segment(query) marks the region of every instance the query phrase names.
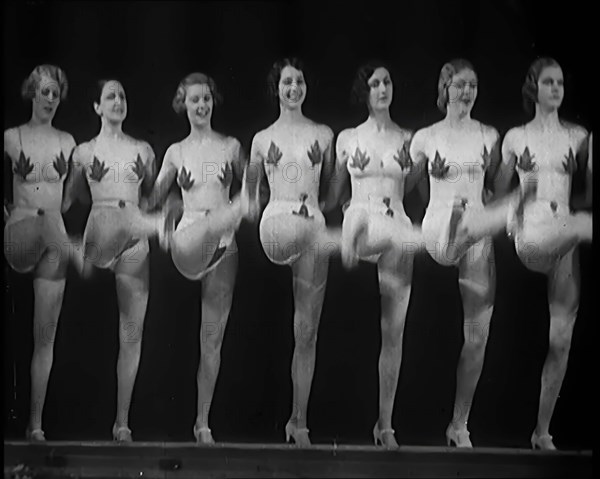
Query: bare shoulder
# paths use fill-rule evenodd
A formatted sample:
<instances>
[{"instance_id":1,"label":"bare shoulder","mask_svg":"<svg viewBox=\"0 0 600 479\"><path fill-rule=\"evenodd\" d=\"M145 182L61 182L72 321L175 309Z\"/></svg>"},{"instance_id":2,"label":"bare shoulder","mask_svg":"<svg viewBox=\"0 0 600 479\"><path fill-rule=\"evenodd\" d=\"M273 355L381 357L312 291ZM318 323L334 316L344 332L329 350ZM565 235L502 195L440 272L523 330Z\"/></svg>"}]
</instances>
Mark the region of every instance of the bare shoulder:
<instances>
[{"instance_id":1,"label":"bare shoulder","mask_svg":"<svg viewBox=\"0 0 600 479\"><path fill-rule=\"evenodd\" d=\"M349 128L342 130L338 135L337 142L338 146L343 148L347 146L349 142L351 137L355 134L356 130L355 128Z\"/></svg>"},{"instance_id":2,"label":"bare shoulder","mask_svg":"<svg viewBox=\"0 0 600 479\"><path fill-rule=\"evenodd\" d=\"M504 143L508 145L512 145L520 141L524 137L524 133L525 125L520 125L512 128L508 130L504 138Z\"/></svg>"},{"instance_id":3,"label":"bare shoulder","mask_svg":"<svg viewBox=\"0 0 600 479\"><path fill-rule=\"evenodd\" d=\"M311 121L313 127L316 129L318 136L322 138L327 141L331 141L333 139L334 135L333 131L328 125L316 123L316 122Z\"/></svg>"},{"instance_id":4,"label":"bare shoulder","mask_svg":"<svg viewBox=\"0 0 600 479\"><path fill-rule=\"evenodd\" d=\"M579 143L588 137L588 133L587 129L582 126L575 123L570 122L562 120L563 126L569 131L570 135L576 138L577 143Z\"/></svg>"},{"instance_id":5,"label":"bare shoulder","mask_svg":"<svg viewBox=\"0 0 600 479\"><path fill-rule=\"evenodd\" d=\"M267 138L271 136L275 133L275 129L273 125L271 125L259 131L255 134L252 141L252 145L262 149Z\"/></svg>"},{"instance_id":6,"label":"bare shoulder","mask_svg":"<svg viewBox=\"0 0 600 479\"><path fill-rule=\"evenodd\" d=\"M410 129L404 128L396 124L394 124L394 132L395 134L401 142L406 142L411 140L414 134L414 131Z\"/></svg>"},{"instance_id":7,"label":"bare shoulder","mask_svg":"<svg viewBox=\"0 0 600 479\"><path fill-rule=\"evenodd\" d=\"M77 161L82 163L86 163L91 161L91 157L94 139L89 141L81 143L75 147L73 154L73 158Z\"/></svg>"},{"instance_id":8,"label":"bare shoulder","mask_svg":"<svg viewBox=\"0 0 600 479\"><path fill-rule=\"evenodd\" d=\"M490 125L482 123L483 122L478 122L479 125L483 133L484 137L487 141L495 143L499 138L500 136L498 130L494 127Z\"/></svg>"},{"instance_id":9,"label":"bare shoulder","mask_svg":"<svg viewBox=\"0 0 600 479\"><path fill-rule=\"evenodd\" d=\"M17 127L13 127L8 129L4 131L4 150L10 152L15 149L18 143L18 134Z\"/></svg>"},{"instance_id":10,"label":"bare shoulder","mask_svg":"<svg viewBox=\"0 0 600 479\"><path fill-rule=\"evenodd\" d=\"M75 141L73 137L70 133L54 128L56 129L54 129L61 142L64 143L75 145Z\"/></svg>"}]
</instances>

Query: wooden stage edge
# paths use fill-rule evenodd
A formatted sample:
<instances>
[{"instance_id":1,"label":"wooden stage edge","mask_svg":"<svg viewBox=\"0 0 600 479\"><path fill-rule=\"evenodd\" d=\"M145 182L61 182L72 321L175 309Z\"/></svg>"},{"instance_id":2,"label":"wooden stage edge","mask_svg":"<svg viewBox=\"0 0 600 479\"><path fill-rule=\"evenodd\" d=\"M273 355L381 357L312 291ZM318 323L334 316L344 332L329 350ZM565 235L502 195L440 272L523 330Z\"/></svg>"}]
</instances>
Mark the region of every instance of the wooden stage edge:
<instances>
[{"instance_id":1,"label":"wooden stage edge","mask_svg":"<svg viewBox=\"0 0 600 479\"><path fill-rule=\"evenodd\" d=\"M240 477L475 477L592 477L592 451L536 451L523 449L495 448L460 449L443 447L402 446L394 451L372 446L354 446L316 445L305 449L285 444L220 443L212 446L199 446L190 442L137 442L126 444L117 444L113 442L78 442L50 441L41 444L22 441L4 441L4 478L26 478L58 477L73 478L207 478Z\"/></svg>"}]
</instances>

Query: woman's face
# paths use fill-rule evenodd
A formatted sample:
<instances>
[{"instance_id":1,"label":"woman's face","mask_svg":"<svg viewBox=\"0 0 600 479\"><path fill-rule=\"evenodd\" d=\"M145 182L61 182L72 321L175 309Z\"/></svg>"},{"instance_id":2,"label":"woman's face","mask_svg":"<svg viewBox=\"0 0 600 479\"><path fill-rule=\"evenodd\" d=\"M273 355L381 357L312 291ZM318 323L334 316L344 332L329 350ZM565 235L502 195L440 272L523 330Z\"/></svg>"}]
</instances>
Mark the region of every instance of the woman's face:
<instances>
[{"instance_id":1,"label":"woman's face","mask_svg":"<svg viewBox=\"0 0 600 479\"><path fill-rule=\"evenodd\" d=\"M464 68L452 76L451 82L448 88L448 96L447 111L453 111L459 114L459 116L470 115L472 109L477 98L478 88L477 77L474 71L468 68Z\"/></svg>"},{"instance_id":2,"label":"woman's face","mask_svg":"<svg viewBox=\"0 0 600 479\"><path fill-rule=\"evenodd\" d=\"M113 123L120 123L124 121L127 115L127 102L124 89L120 82L114 80L106 82L102 89L99 103L95 103L94 106L97 114L102 117Z\"/></svg>"},{"instance_id":3,"label":"woman's face","mask_svg":"<svg viewBox=\"0 0 600 479\"><path fill-rule=\"evenodd\" d=\"M304 101L307 92L307 88L304 77L303 72L289 65L284 67L281 71L278 88L280 104L285 105L287 108L292 109L300 108Z\"/></svg>"},{"instance_id":4,"label":"woman's face","mask_svg":"<svg viewBox=\"0 0 600 479\"><path fill-rule=\"evenodd\" d=\"M564 81L562 69L557 65L544 67L540 73L537 84L538 93L537 96L537 100L541 107L547 110L553 110L557 109L561 106L564 96Z\"/></svg>"},{"instance_id":5,"label":"woman's face","mask_svg":"<svg viewBox=\"0 0 600 479\"><path fill-rule=\"evenodd\" d=\"M54 117L60 102L60 90L58 82L49 76L42 74L36 86L35 94L32 102L33 114L43 122L51 122Z\"/></svg>"},{"instance_id":6,"label":"woman's face","mask_svg":"<svg viewBox=\"0 0 600 479\"><path fill-rule=\"evenodd\" d=\"M387 69L383 67L378 67L373 73L367 82L369 89L368 104L371 110L374 111L389 109L393 96L393 84L389 73Z\"/></svg>"},{"instance_id":7,"label":"woman's face","mask_svg":"<svg viewBox=\"0 0 600 479\"><path fill-rule=\"evenodd\" d=\"M212 93L208 84L204 83L200 84L194 84L186 87L185 104L188 119L191 125L202 127L210 124L214 105L214 101Z\"/></svg>"}]
</instances>

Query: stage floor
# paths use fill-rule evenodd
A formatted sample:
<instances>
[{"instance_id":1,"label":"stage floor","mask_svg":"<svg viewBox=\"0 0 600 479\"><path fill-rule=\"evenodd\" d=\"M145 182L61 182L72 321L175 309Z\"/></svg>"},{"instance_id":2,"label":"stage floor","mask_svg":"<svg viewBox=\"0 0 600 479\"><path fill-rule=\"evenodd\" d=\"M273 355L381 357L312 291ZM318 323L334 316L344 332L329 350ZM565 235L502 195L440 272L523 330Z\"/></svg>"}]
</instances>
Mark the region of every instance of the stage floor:
<instances>
[{"instance_id":1,"label":"stage floor","mask_svg":"<svg viewBox=\"0 0 600 479\"><path fill-rule=\"evenodd\" d=\"M402 446L394 451L372 446L350 446L316 445L306 449L284 444L219 443L213 446L198 446L193 443L153 442L136 442L122 445L111 442L73 442L49 441L43 444L20 441L4 441L4 477L35 478L47 477L90 478L212 478L235 477L475 477L592 477L592 451L535 451L522 449L492 448L460 449L441 447Z\"/></svg>"}]
</instances>

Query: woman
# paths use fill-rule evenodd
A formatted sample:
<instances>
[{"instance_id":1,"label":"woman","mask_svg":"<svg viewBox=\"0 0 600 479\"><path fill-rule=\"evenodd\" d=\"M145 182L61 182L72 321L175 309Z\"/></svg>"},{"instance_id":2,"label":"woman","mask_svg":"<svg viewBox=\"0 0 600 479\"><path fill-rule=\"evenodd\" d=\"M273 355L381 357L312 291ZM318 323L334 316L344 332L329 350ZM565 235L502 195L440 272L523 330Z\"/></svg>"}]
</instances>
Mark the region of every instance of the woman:
<instances>
[{"instance_id":1,"label":"woman","mask_svg":"<svg viewBox=\"0 0 600 479\"><path fill-rule=\"evenodd\" d=\"M123 86L118 80L102 80L98 84L99 93L93 107L101 122L100 133L90 141L78 145L73 154L74 165L77 172L69 186L75 196L80 195L86 181L91 193L92 205L84 234L86 269L92 266L113 271L115 275L119 314L119 354L117 366L117 412L112 431L114 440L120 442L132 442L132 432L128 425L130 404L140 359L143 328L149 293L149 237L163 234L164 221L161 215L149 216L140 212L139 206L142 194L147 195L153 183L156 169L154 152L148 143L135 139L124 133L122 128L128 112L127 100Z\"/></svg>"},{"instance_id":2,"label":"woman","mask_svg":"<svg viewBox=\"0 0 600 479\"><path fill-rule=\"evenodd\" d=\"M504 192L508 191L515 169L518 175L521 190L530 189L536 192L535 199L524 208L520 218L511 219L509 231L514 240L517 253L525 266L534 271L548 275L548 297L550 312L550 329L549 350L543 367L537 424L531 438L532 448L556 449L549 432L549 425L566 371L572 335L579 304L580 279L577 246L579 242L592 240L592 214L585 212L571 214L569 206L572 176L577 170L585 172L591 177L591 164L586 165L588 141L587 131L582 127L562 121L558 112L564 96L563 72L559 64L553 58L540 58L531 64L522 89L525 110L535 117L526 124L509 130L502 144L502 162L496 179L497 191Z\"/></svg>"},{"instance_id":3,"label":"woman","mask_svg":"<svg viewBox=\"0 0 600 479\"><path fill-rule=\"evenodd\" d=\"M198 444L214 444L209 423L209 413L220 366L220 354L223 337L231 307L237 269L237 247L234 235L241 221L249 213L249 201L245 185L242 179L246 161L239 140L213 131L211 123L213 109L222 101L214 80L203 73L191 73L181 81L173 100L173 108L177 114L187 116L190 132L186 138L168 147L148 205L149 210L163 202L175 178L181 190L183 203L168 201L168 240L166 246L170 248L172 260L182 275L191 280L202 280L202 326L200 334L200 362L197 378L198 395L196 420L193 431ZM239 196L230 201L230 187L234 177L242 182L242 190Z\"/></svg>"},{"instance_id":4,"label":"woman","mask_svg":"<svg viewBox=\"0 0 600 479\"><path fill-rule=\"evenodd\" d=\"M457 383L453 417L446 431L448 446L452 443L458 447L472 447L467 426L471 406L477 384L482 370L489 326L493 311L495 288L495 275L492 235L506 227L507 202L484 208L485 189L499 160L499 135L495 129L471 118L471 112L477 96L477 76L472 65L465 59L454 59L442 67L438 82L438 108L446 115L444 119L415 133L410 148L410 155L414 162L411 182L418 181L427 171L430 187L430 198L422 224L422 230L426 248L435 261L444 266L458 266L459 287L464 309L464 323L471 326L463 329L470 334L464 341L457 369Z\"/></svg>"},{"instance_id":5,"label":"woman","mask_svg":"<svg viewBox=\"0 0 600 479\"><path fill-rule=\"evenodd\" d=\"M31 101L32 111L29 123L4 131L4 161L9 163L12 180L5 176L5 195L12 190L12 198L5 199L4 253L9 265L19 273L33 273L34 302L34 349L31 366L31 405L27 436L31 441L45 441L42 425L42 417L49 377L52 366L55 335L63 301L68 261L72 259L79 270L83 264L83 250L79 242L67 236L62 216L68 209L69 201L63 202L63 186L71 165L69 161L75 142L72 136L53 127L52 123L60 102L67 98L68 84L66 73L55 65L38 65L23 83L21 93L23 100Z\"/></svg>"},{"instance_id":6,"label":"woman","mask_svg":"<svg viewBox=\"0 0 600 479\"><path fill-rule=\"evenodd\" d=\"M344 215L342 231L342 258L346 266L353 266L359 258L377 263L381 301L381 317L382 345L379 363L379 418L373 430L374 441L388 447L398 447L392 427L392 414L401 363L403 334L410 295L414 253L421 248L421 232L414 228L403 207L404 181L413 164L407 150L413 133L394 124L389 109L393 98L393 85L389 70L380 62L371 62L360 67L354 80L353 95L355 101L366 105L369 115L366 121L356 127L342 131L337 140L336 188L330 190L338 199L351 177L352 197Z\"/></svg>"},{"instance_id":7,"label":"woman","mask_svg":"<svg viewBox=\"0 0 600 479\"><path fill-rule=\"evenodd\" d=\"M302 108L307 92L302 63L297 58L286 59L274 63L268 78L269 91L279 105L280 116L272 125L254 135L251 150L252 175L247 176L252 180L253 215L257 215L259 184L264 174L269 179L270 199L261 218L259 232L264 252L273 264L288 265L292 268L295 310L294 317L294 329L295 345L292 363L293 405L291 416L285 427L287 442L292 438L298 446L310 446L307 424L307 407L314 372L317 334L326 286L329 255L339 250L339 233L328 229L319 206L319 190L322 170L331 171L332 165L333 131L328 127L314 122L303 115Z\"/></svg>"}]
</instances>

